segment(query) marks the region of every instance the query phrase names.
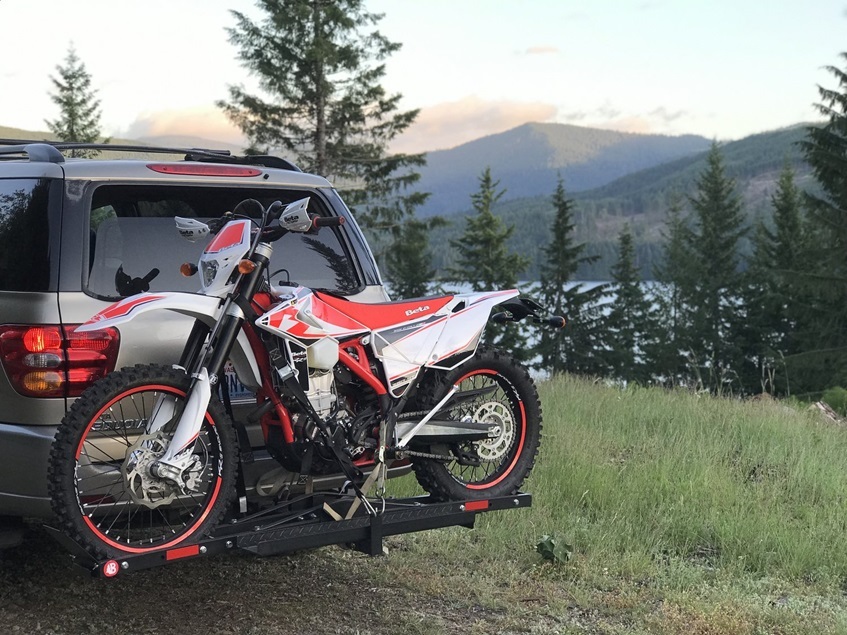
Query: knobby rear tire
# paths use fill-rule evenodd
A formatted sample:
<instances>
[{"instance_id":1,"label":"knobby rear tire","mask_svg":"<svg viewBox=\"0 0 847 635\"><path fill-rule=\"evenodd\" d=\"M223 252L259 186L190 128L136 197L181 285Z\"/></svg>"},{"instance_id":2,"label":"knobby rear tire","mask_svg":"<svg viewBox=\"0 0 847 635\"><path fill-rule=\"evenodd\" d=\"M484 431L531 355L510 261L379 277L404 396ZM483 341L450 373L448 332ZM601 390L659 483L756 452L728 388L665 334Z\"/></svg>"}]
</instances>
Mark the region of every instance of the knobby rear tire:
<instances>
[{"instance_id":1,"label":"knobby rear tire","mask_svg":"<svg viewBox=\"0 0 847 635\"><path fill-rule=\"evenodd\" d=\"M199 434L192 447L192 453L197 459L191 474L192 486L169 500L178 491L162 481L163 492L155 508L131 499L129 492L126 468L130 454L129 448L135 445L134 455L139 456L137 441L161 396L167 394L177 413L163 429L166 437L171 435L190 383L190 379L183 371L170 367L150 365L128 368L112 373L89 388L75 402L59 427L51 449L48 484L52 507L61 529L96 558L114 558L129 554L147 553L194 543L217 524L228 508L234 494L237 468L237 442L232 423L217 400L212 398Z\"/></svg>"},{"instance_id":2,"label":"knobby rear tire","mask_svg":"<svg viewBox=\"0 0 847 635\"><path fill-rule=\"evenodd\" d=\"M437 419L462 419L467 417L480 422L498 422L503 433L496 439L474 443L476 451L483 460L480 467L463 466L454 461L449 462L413 457L412 466L419 484L435 498L441 500L467 500L511 495L517 492L532 469L539 449L542 424L541 404L533 381L524 367L509 355L492 348L480 348L475 356L454 370L430 376L429 383L422 386L417 405L423 409L434 407L454 384L459 383L458 404L452 400L436 415ZM477 400L461 401L462 391L488 391ZM450 449L445 446L432 446L428 449L435 454L448 454Z\"/></svg>"}]
</instances>

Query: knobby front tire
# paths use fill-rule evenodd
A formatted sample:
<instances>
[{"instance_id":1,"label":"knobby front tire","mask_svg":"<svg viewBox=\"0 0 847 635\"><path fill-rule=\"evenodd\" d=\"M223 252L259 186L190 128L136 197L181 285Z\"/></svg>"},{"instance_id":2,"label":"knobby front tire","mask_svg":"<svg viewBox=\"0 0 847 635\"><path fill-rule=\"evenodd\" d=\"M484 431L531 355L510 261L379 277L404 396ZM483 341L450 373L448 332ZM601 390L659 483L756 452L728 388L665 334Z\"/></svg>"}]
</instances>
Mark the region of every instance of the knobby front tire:
<instances>
[{"instance_id":1,"label":"knobby front tire","mask_svg":"<svg viewBox=\"0 0 847 635\"><path fill-rule=\"evenodd\" d=\"M542 422L540 401L534 384L526 369L509 355L490 348L481 348L473 358L451 372L430 377L431 383L422 387L419 403L424 406L434 407L454 384L459 384L459 391L435 417L440 420L470 420L482 423L497 423L501 433L495 438L466 444L466 449L473 448L480 459L480 466L460 465L456 459L448 462L431 459L413 458L412 465L418 481L426 491L441 500L466 500L510 495L517 492L534 465L540 443ZM447 446L432 446L430 452L445 455L452 451Z\"/></svg>"},{"instance_id":2,"label":"knobby front tire","mask_svg":"<svg viewBox=\"0 0 847 635\"><path fill-rule=\"evenodd\" d=\"M237 465L237 443L232 424L215 398L211 400L199 434L191 446L193 464L184 474L185 487L180 489L167 481L153 477L143 468L164 449L163 443L170 439L185 403L191 379L182 371L169 367L151 365L129 368L112 373L91 387L77 399L59 427L51 449L48 482L52 508L62 530L95 557L118 557L122 555L144 553L190 544L216 525L227 509L234 494ZM147 435L146 426L157 410L173 409L159 435Z\"/></svg>"}]
</instances>

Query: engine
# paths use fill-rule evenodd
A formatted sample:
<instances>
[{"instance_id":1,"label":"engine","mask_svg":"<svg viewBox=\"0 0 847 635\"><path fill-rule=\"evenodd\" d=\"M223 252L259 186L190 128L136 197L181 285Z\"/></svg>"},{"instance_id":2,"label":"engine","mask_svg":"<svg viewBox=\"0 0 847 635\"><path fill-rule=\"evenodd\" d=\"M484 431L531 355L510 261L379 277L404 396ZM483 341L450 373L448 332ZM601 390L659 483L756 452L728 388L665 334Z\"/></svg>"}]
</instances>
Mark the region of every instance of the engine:
<instances>
[{"instance_id":1,"label":"engine","mask_svg":"<svg viewBox=\"0 0 847 635\"><path fill-rule=\"evenodd\" d=\"M352 458L359 456L369 448L377 447L372 435L377 426L378 409L374 392L351 374L349 370L337 364L338 349L336 341L328 340L332 347L324 346L300 347L291 341L286 343L299 383L316 414L326 423L334 443L345 448L345 453ZM319 429L318 423L291 398L284 403L289 410L294 434L294 443L284 443L279 426L269 426L267 439L269 452L287 469L294 472L305 471L312 474L326 474L339 470L333 455Z\"/></svg>"},{"instance_id":2,"label":"engine","mask_svg":"<svg viewBox=\"0 0 847 635\"><path fill-rule=\"evenodd\" d=\"M337 399L334 377L332 370L313 369L309 369L309 389L305 392L312 406L319 415L323 418L328 417L334 409Z\"/></svg>"}]
</instances>

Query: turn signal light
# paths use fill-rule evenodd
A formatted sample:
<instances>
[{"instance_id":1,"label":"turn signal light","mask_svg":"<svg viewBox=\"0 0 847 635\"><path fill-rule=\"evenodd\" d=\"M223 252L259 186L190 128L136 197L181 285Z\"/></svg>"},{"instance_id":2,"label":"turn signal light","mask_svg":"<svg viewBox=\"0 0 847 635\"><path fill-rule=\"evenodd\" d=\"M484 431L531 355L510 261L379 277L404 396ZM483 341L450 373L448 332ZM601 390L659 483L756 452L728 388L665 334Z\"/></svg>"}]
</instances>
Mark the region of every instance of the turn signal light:
<instances>
[{"instance_id":1,"label":"turn signal light","mask_svg":"<svg viewBox=\"0 0 847 635\"><path fill-rule=\"evenodd\" d=\"M62 377L59 373L52 371L46 372L30 372L23 376L22 383L23 387L29 392L37 394L47 394L60 390L64 382Z\"/></svg>"},{"instance_id":2,"label":"turn signal light","mask_svg":"<svg viewBox=\"0 0 847 635\"><path fill-rule=\"evenodd\" d=\"M185 262L180 267L180 273L185 277L190 277L196 274L198 270L197 266L193 263Z\"/></svg>"},{"instance_id":3,"label":"turn signal light","mask_svg":"<svg viewBox=\"0 0 847 635\"><path fill-rule=\"evenodd\" d=\"M256 264L252 261L248 259L242 259L238 265L238 269L239 273L244 274L248 274L253 272L256 268Z\"/></svg>"}]
</instances>

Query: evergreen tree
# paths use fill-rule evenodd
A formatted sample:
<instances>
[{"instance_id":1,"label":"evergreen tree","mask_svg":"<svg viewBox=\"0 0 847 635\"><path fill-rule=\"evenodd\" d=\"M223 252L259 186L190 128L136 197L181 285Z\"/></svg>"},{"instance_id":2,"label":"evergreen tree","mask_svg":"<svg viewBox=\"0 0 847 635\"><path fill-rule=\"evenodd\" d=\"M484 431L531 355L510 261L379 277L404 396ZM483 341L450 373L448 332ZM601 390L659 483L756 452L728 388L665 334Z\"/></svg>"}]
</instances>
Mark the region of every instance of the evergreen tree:
<instances>
[{"instance_id":1,"label":"evergreen tree","mask_svg":"<svg viewBox=\"0 0 847 635\"><path fill-rule=\"evenodd\" d=\"M609 363L612 376L623 381L632 381L644 384L649 378L644 357L644 348L649 347L648 338L653 336L655 329L651 326L652 314L649 301L645 297L640 274L636 261L631 229L628 224L621 232L619 238L619 258L612 268L613 289L616 296L606 321L609 332Z\"/></svg>"},{"instance_id":2,"label":"evergreen tree","mask_svg":"<svg viewBox=\"0 0 847 635\"><path fill-rule=\"evenodd\" d=\"M690 253L691 236L689 228L682 214L682 202L675 194L671 199L663 237L664 241L660 259L654 270L654 276L657 283L653 288L657 310L656 323L657 333L646 342L648 372L654 378L667 386L691 385L693 379L687 361L687 355L691 348L691 317L689 308L683 300L683 293L693 287L696 276Z\"/></svg>"},{"instance_id":3,"label":"evergreen tree","mask_svg":"<svg viewBox=\"0 0 847 635\"><path fill-rule=\"evenodd\" d=\"M836 78L838 85L835 89L819 87L820 103L815 106L828 120L824 126L807 128L807 139L801 143L806 160L811 167L822 191L820 195L806 193L810 219L809 233L813 242L812 250L806 252L807 290L814 295L814 304L808 306L797 334L806 368L802 382L806 391L814 393L836 385L847 386L847 72L830 65L827 69ZM842 60L847 60L846 52L841 54Z\"/></svg>"},{"instance_id":4,"label":"evergreen tree","mask_svg":"<svg viewBox=\"0 0 847 635\"><path fill-rule=\"evenodd\" d=\"M542 250L545 260L541 263L539 293L543 306L553 315L566 315L569 324L561 331L539 330L537 350L540 360L537 367L554 375L563 372L590 374L604 374L607 365L604 360L607 350L603 335L604 324L599 306L606 285L601 285L588 289L579 284L572 284L580 266L594 262L598 257L584 255L585 244L575 244L574 202L566 197L563 181L560 177L552 198L554 217L551 240Z\"/></svg>"},{"instance_id":5,"label":"evergreen tree","mask_svg":"<svg viewBox=\"0 0 847 635\"><path fill-rule=\"evenodd\" d=\"M826 228L829 239L826 244L820 246L826 253L833 272L843 276L847 270L847 72L831 65L828 69L837 79L839 86L837 90L818 87L822 101L816 108L829 120L823 127L809 127L807 139L801 143L807 161L811 167L823 191L823 195L808 195L813 219ZM847 51L840 56L847 61ZM843 286L847 283L846 277Z\"/></svg>"},{"instance_id":6,"label":"evergreen tree","mask_svg":"<svg viewBox=\"0 0 847 635\"><path fill-rule=\"evenodd\" d=\"M409 298L425 296L430 290L430 284L435 278L436 271L432 264L432 255L429 248L429 237L432 227L446 224L439 216L425 220L414 218L407 219L402 225L397 239L393 241L391 247L386 254L387 273L392 296L396 298Z\"/></svg>"},{"instance_id":7,"label":"evergreen tree","mask_svg":"<svg viewBox=\"0 0 847 635\"><path fill-rule=\"evenodd\" d=\"M772 198L773 212L773 231L762 219L757 223L753 241L753 251L748 270L744 304L745 318L742 331L745 339L745 356L750 367L747 384L750 388L779 394L790 393L790 379L785 359L797 352L796 331L805 284L799 281L803 240L800 193L794 182L794 173L787 161L777 183L777 190Z\"/></svg>"},{"instance_id":8,"label":"evergreen tree","mask_svg":"<svg viewBox=\"0 0 847 635\"><path fill-rule=\"evenodd\" d=\"M514 226L506 226L501 219L493 214L492 208L506 191L498 190L499 182L492 179L490 168L486 167L479 179L480 187L471 197L475 214L467 217L465 231L459 238L449 241L456 251L456 266L450 269L450 279L457 283L469 283L474 292L516 288L519 274L529 265L529 259L508 250L506 243L514 230ZM510 324L500 325L488 323L483 341L508 351L519 359L528 359L528 354L523 325Z\"/></svg>"},{"instance_id":9,"label":"evergreen tree","mask_svg":"<svg viewBox=\"0 0 847 635\"><path fill-rule=\"evenodd\" d=\"M239 11L231 11L238 25L227 30L243 64L258 78L263 95L250 94L241 86L229 86L230 100L217 102L227 115L249 137L253 151L285 151L304 169L334 180L366 229L390 231L392 238L398 238L403 218L411 216L416 206L425 200L425 193L403 193L420 179L414 169L426 163L424 154L388 154L387 144L413 122L419 111L398 112L400 94L388 95L380 84L385 72L383 60L401 47L374 29L383 15L366 12L363 0L256 0L265 18L256 24Z\"/></svg>"},{"instance_id":10,"label":"evergreen tree","mask_svg":"<svg viewBox=\"0 0 847 635\"><path fill-rule=\"evenodd\" d=\"M68 50L64 66L57 66L58 78L51 76L50 78L56 90L51 96L52 101L60 108L60 117L52 121L44 120L49 129L59 140L67 142L90 143L97 142L100 137L100 102L96 97L97 91L91 88L91 77L76 52L72 44ZM81 157L88 157L97 155L97 151L73 150L70 156Z\"/></svg>"},{"instance_id":11,"label":"evergreen tree","mask_svg":"<svg viewBox=\"0 0 847 635\"><path fill-rule=\"evenodd\" d=\"M740 269L740 240L745 233L744 216L734 182L726 174L718 144L714 142L707 158L707 166L698 178L696 195L688 198L694 212L696 223L689 237L692 260L696 267L688 288L683 290L683 301L691 308L692 328L692 361L697 367L704 385L719 393L727 389L744 390L738 383L741 364L741 353L738 338L738 305L743 285Z\"/></svg>"},{"instance_id":12,"label":"evergreen tree","mask_svg":"<svg viewBox=\"0 0 847 635\"><path fill-rule=\"evenodd\" d=\"M795 183L795 175L790 163L786 162L777 184L777 190L772 198L774 225L775 229L773 250L768 254L772 260L774 268L782 281L782 287L787 286L786 282L795 280L801 266L801 256L803 248L803 204L801 194Z\"/></svg>"}]
</instances>

